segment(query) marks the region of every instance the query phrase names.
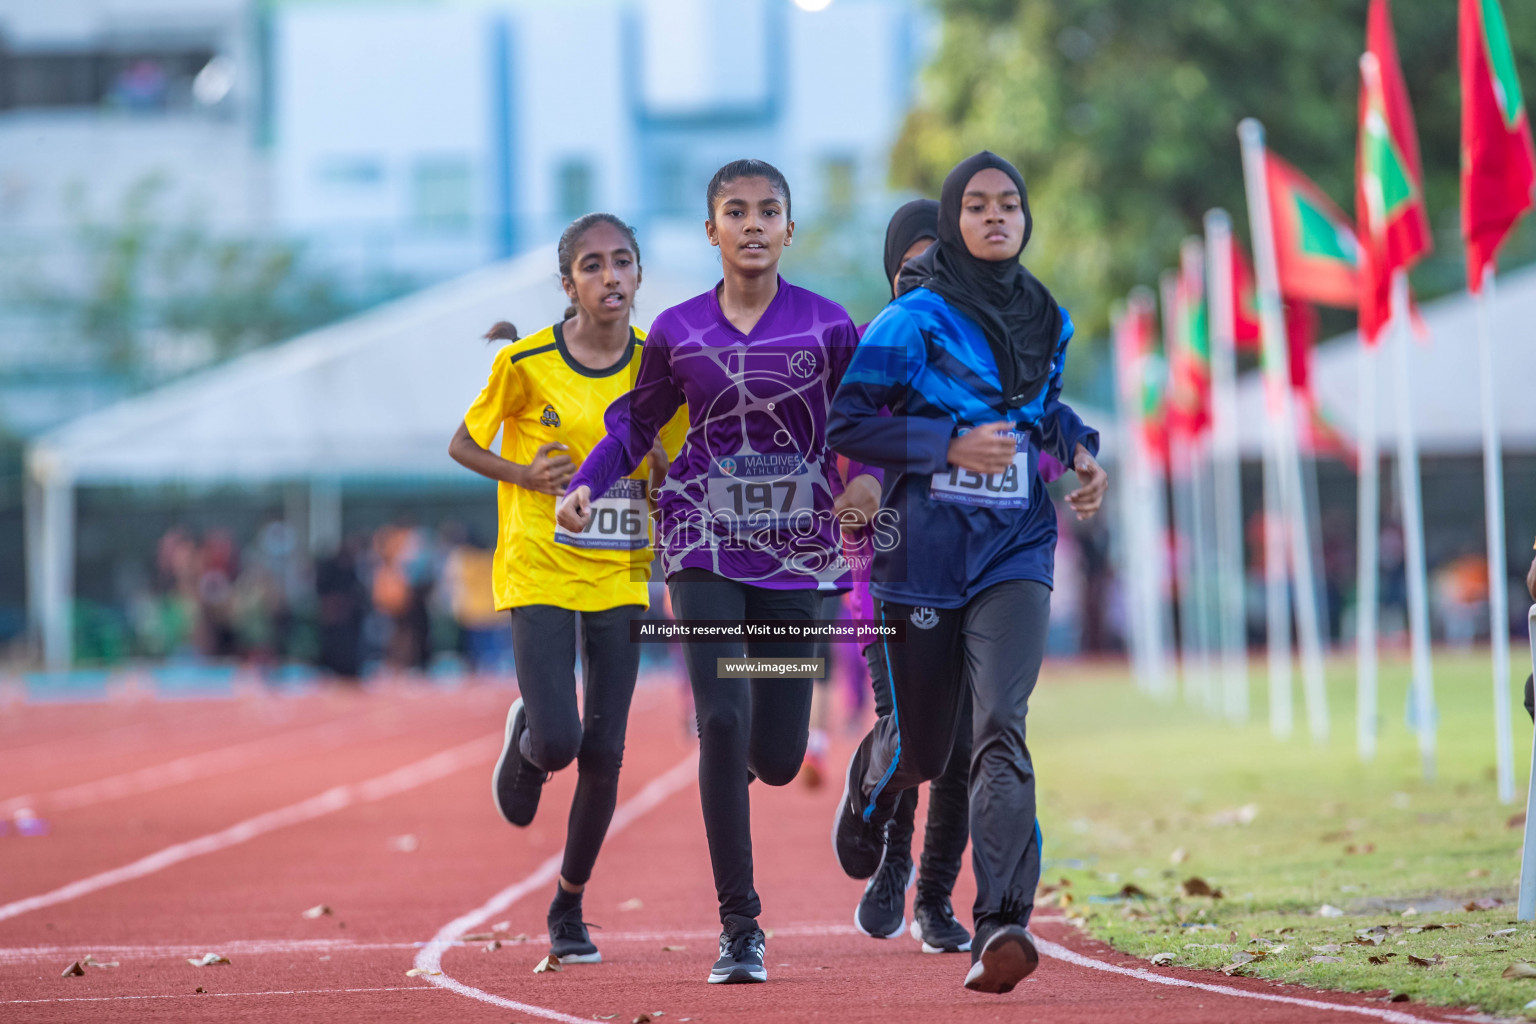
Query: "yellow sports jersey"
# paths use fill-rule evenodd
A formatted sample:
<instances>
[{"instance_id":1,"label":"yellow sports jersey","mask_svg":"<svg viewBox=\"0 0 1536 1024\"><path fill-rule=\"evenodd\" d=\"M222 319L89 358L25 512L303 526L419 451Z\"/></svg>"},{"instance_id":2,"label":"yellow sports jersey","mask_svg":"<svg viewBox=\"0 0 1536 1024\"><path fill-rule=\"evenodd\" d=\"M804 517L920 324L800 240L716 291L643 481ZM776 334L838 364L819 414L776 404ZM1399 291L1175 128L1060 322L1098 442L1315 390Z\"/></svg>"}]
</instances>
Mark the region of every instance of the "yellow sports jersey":
<instances>
[{"instance_id":1,"label":"yellow sports jersey","mask_svg":"<svg viewBox=\"0 0 1536 1024\"><path fill-rule=\"evenodd\" d=\"M499 532L493 578L497 610L531 604L547 604L578 611L597 611L628 604L647 605L652 526L646 496L648 459L630 477L620 480L603 496L594 496L592 523L581 535L558 529L555 520L556 497L505 483L498 483ZM634 329L625 355L606 369L592 370L573 359L565 343L560 323L503 347L497 354L489 380L463 419L474 441L488 449L499 430L503 435L501 456L527 466L544 443L561 442L577 467L606 433L602 416L611 402L634 387L644 333ZM662 447L675 459L688 427L687 409L682 407L661 432Z\"/></svg>"}]
</instances>

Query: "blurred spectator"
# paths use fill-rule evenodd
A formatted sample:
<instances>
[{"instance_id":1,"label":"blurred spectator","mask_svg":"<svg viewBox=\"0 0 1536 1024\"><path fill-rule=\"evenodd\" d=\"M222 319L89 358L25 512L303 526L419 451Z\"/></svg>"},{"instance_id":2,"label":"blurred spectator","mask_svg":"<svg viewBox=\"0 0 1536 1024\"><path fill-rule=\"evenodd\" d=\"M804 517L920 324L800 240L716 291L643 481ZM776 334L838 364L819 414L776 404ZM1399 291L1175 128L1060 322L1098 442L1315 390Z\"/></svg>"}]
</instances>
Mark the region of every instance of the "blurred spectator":
<instances>
[{"instance_id":1,"label":"blurred spectator","mask_svg":"<svg viewBox=\"0 0 1536 1024\"><path fill-rule=\"evenodd\" d=\"M367 613L368 596L361 577L358 556L363 544L355 537L348 537L336 552L319 560L315 568L315 588L317 600L318 640L318 662L321 667L344 679L356 679L361 673L363 624Z\"/></svg>"},{"instance_id":2,"label":"blurred spectator","mask_svg":"<svg viewBox=\"0 0 1536 1024\"><path fill-rule=\"evenodd\" d=\"M1472 644L1476 636L1479 617L1486 615L1489 593L1486 557L1477 553L1466 552L1434 571L1431 580L1431 588L1437 612L1442 624L1446 642L1455 647L1466 648Z\"/></svg>"},{"instance_id":3,"label":"blurred spectator","mask_svg":"<svg viewBox=\"0 0 1536 1024\"><path fill-rule=\"evenodd\" d=\"M426 670L430 660L430 621L428 601L433 582L431 551L421 530L407 520L394 525L382 527L374 533L373 544L375 559L371 593L375 608L388 618L390 628L385 644L385 661L396 670Z\"/></svg>"},{"instance_id":4,"label":"blurred spectator","mask_svg":"<svg viewBox=\"0 0 1536 1024\"><path fill-rule=\"evenodd\" d=\"M493 589L494 551L475 546L466 539L452 545L446 557L442 577L442 588L446 592L453 619L460 631L460 645L474 673L492 673L505 671L509 660L511 633L508 615L496 610Z\"/></svg>"}]
</instances>

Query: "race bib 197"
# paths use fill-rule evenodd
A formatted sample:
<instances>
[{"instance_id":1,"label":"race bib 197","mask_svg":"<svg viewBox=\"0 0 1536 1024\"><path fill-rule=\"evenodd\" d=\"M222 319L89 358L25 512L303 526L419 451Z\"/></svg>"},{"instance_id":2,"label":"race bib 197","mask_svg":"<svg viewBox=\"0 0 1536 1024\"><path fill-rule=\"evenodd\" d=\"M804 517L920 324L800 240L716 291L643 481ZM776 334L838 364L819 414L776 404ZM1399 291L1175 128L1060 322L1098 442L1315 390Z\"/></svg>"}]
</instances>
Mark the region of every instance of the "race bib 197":
<instances>
[{"instance_id":1,"label":"race bib 197","mask_svg":"<svg viewBox=\"0 0 1536 1024\"><path fill-rule=\"evenodd\" d=\"M649 508L645 496L646 482L640 479L624 478L617 481L601 496L590 502L591 519L585 531L575 534L556 523L555 542L581 548L621 550L641 549L649 544L648 518Z\"/></svg>"},{"instance_id":2,"label":"race bib 197","mask_svg":"<svg viewBox=\"0 0 1536 1024\"><path fill-rule=\"evenodd\" d=\"M946 471L932 474L929 493L930 500L997 508L1027 508L1033 479L1032 448L1026 435L1019 432L1011 432L1015 440L1016 450L1012 463L1005 472L988 475L951 465Z\"/></svg>"},{"instance_id":3,"label":"race bib 197","mask_svg":"<svg viewBox=\"0 0 1536 1024\"><path fill-rule=\"evenodd\" d=\"M797 453L781 454L746 454L716 458L710 463L708 481L708 499L711 515L745 522L752 526L778 526L800 511L814 511L814 499L811 469Z\"/></svg>"}]
</instances>

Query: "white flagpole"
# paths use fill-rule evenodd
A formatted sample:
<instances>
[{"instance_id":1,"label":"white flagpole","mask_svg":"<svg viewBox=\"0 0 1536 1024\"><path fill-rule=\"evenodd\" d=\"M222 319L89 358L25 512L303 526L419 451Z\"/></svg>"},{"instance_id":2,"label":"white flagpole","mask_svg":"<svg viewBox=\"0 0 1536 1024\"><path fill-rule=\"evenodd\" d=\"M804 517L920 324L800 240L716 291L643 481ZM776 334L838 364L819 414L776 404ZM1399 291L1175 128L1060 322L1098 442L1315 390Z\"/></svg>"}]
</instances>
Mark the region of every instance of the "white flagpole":
<instances>
[{"instance_id":1,"label":"white flagpole","mask_svg":"<svg viewBox=\"0 0 1536 1024\"><path fill-rule=\"evenodd\" d=\"M1409 293L1407 271L1401 268L1394 272L1391 295L1391 325L1397 398L1398 470L1405 548L1405 567L1409 606L1410 639L1412 655L1412 705L1425 779L1436 777L1436 727L1428 617L1426 567L1418 454L1412 418L1410 367Z\"/></svg>"},{"instance_id":2,"label":"white flagpole","mask_svg":"<svg viewBox=\"0 0 1536 1024\"><path fill-rule=\"evenodd\" d=\"M1239 125L1250 217L1255 245L1255 262L1258 281L1265 366L1279 397L1276 408L1276 453L1283 515L1289 534L1291 567L1294 575L1297 631L1302 657L1303 690L1310 732L1316 743L1328 739L1329 720L1309 532L1300 469L1285 328L1281 308L1277 266L1265 168L1263 127L1250 117Z\"/></svg>"},{"instance_id":3,"label":"white flagpole","mask_svg":"<svg viewBox=\"0 0 1536 1024\"><path fill-rule=\"evenodd\" d=\"M1141 443L1142 429L1134 368L1128 365L1125 348L1126 315L1122 306L1111 312L1112 331L1119 411L1124 441L1120 447L1126 490L1120 502L1122 525L1122 564L1125 570L1125 587L1130 649L1137 688L1151 692L1153 682L1148 638L1150 625L1146 613L1144 577L1148 571L1147 554L1139 521L1145 518Z\"/></svg>"},{"instance_id":4,"label":"white flagpole","mask_svg":"<svg viewBox=\"0 0 1536 1024\"><path fill-rule=\"evenodd\" d=\"M1176 696L1176 684L1169 670L1169 652L1172 646L1171 625L1166 614L1167 556L1168 552L1166 524L1167 498L1159 465L1143 434L1137 440L1142 452L1139 488L1139 504L1145 513L1138 521L1144 533L1143 541L1147 570L1142 578L1144 604L1155 692L1166 700ZM1139 287L1132 290L1128 298L1127 313L1141 327L1149 330L1156 317L1156 301L1149 289ZM1150 353L1144 349L1139 353L1135 373L1138 391L1135 397L1140 418L1141 389L1146 387L1151 364ZM1144 341L1150 343L1150 332Z\"/></svg>"},{"instance_id":5,"label":"white flagpole","mask_svg":"<svg viewBox=\"0 0 1536 1024\"><path fill-rule=\"evenodd\" d=\"M1226 716L1232 721L1247 721L1249 714L1241 492L1235 357L1235 298L1232 287L1233 244L1230 220L1225 210L1211 210L1205 215L1206 259L1212 377L1212 442L1215 512L1215 531L1218 554L1217 607L1223 670L1223 705Z\"/></svg>"},{"instance_id":6,"label":"white flagpole","mask_svg":"<svg viewBox=\"0 0 1536 1024\"><path fill-rule=\"evenodd\" d=\"M1478 326L1480 364L1490 628L1493 662L1493 686L1497 789L1500 801L1507 804L1516 799L1511 746L1509 632L1502 461L1494 380L1494 364L1489 308L1493 300L1494 267L1489 263L1483 270L1481 294L1475 297Z\"/></svg>"},{"instance_id":7,"label":"white flagpole","mask_svg":"<svg viewBox=\"0 0 1536 1024\"><path fill-rule=\"evenodd\" d=\"M1199 671L1203 681L1202 694L1207 709L1213 712L1221 711L1222 698L1213 655L1217 648L1215 616L1216 583L1213 572L1215 553L1207 542L1213 527L1209 468L1213 460L1213 442L1208 423L1206 434L1196 433L1191 436L1190 475L1193 539L1192 550L1197 618L1195 631ZM1179 278L1198 281L1202 294L1205 288L1204 245L1199 238L1189 237L1181 245ZM1180 338L1188 356L1194 357L1192 349L1195 339L1191 333ZM1186 318L1192 312L1186 308Z\"/></svg>"},{"instance_id":8,"label":"white flagpole","mask_svg":"<svg viewBox=\"0 0 1536 1024\"><path fill-rule=\"evenodd\" d=\"M1197 631L1198 605L1194 583L1195 567L1193 547L1197 542L1195 519L1192 500L1193 450L1188 438L1177 438L1169 431L1169 472L1174 518L1174 568L1177 591L1179 667L1184 698L1193 703L1204 703L1205 681L1199 667ZM1165 354L1170 372L1170 382L1175 380L1174 369L1179 358L1178 324L1174 315L1177 274L1168 270L1160 278L1161 317Z\"/></svg>"},{"instance_id":9,"label":"white flagpole","mask_svg":"<svg viewBox=\"0 0 1536 1024\"><path fill-rule=\"evenodd\" d=\"M1378 351L1380 339L1368 344L1361 333L1359 382L1357 392L1359 405L1358 550L1357 606L1357 747L1360 760L1370 762L1376 757L1379 723L1377 675L1378 646L1380 497L1377 407L1378 383Z\"/></svg>"}]
</instances>

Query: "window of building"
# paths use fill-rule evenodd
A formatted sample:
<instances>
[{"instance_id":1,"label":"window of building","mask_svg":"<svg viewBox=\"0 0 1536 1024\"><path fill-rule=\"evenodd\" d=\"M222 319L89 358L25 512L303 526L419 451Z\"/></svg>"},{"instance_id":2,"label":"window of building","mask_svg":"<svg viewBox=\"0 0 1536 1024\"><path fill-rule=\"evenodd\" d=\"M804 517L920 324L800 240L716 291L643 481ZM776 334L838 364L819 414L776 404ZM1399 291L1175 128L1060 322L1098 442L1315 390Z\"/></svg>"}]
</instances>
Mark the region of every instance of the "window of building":
<instances>
[{"instance_id":1,"label":"window of building","mask_svg":"<svg viewBox=\"0 0 1536 1024\"><path fill-rule=\"evenodd\" d=\"M562 218L569 221L592 211L594 207L593 184L593 171L589 162L580 158L563 161L557 170L557 200Z\"/></svg>"},{"instance_id":2,"label":"window of building","mask_svg":"<svg viewBox=\"0 0 1536 1024\"><path fill-rule=\"evenodd\" d=\"M469 231L472 218L472 176L469 161L462 157L431 157L418 160L412 170L410 193L410 220L415 227L431 233L454 234Z\"/></svg>"},{"instance_id":3,"label":"window of building","mask_svg":"<svg viewBox=\"0 0 1536 1024\"><path fill-rule=\"evenodd\" d=\"M689 181L685 162L678 156L665 156L660 158L655 166L654 213L665 216L679 216L688 214L690 206Z\"/></svg>"},{"instance_id":4,"label":"window of building","mask_svg":"<svg viewBox=\"0 0 1536 1024\"><path fill-rule=\"evenodd\" d=\"M108 107L137 111L187 110L194 102L193 81L216 58L212 48L200 47L180 50L15 52L0 48L0 110L41 108Z\"/></svg>"}]
</instances>

